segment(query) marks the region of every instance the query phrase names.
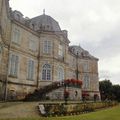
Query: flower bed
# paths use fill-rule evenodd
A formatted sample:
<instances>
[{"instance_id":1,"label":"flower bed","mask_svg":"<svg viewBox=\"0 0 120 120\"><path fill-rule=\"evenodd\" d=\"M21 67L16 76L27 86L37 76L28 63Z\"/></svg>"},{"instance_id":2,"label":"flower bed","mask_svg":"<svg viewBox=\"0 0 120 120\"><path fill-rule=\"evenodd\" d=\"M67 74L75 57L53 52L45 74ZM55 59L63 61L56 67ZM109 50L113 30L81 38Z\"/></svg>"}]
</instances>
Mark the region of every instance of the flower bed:
<instances>
[{"instance_id":1,"label":"flower bed","mask_svg":"<svg viewBox=\"0 0 120 120\"><path fill-rule=\"evenodd\" d=\"M56 116L65 115L71 115L84 113L89 112L96 111L94 110L99 109L111 107L117 105L117 102L111 101L107 101L109 102L99 102L83 103L78 103L66 104L68 105L64 104L44 104L45 109L46 113L45 117L46 116L54 116L58 115Z\"/></svg>"},{"instance_id":2,"label":"flower bed","mask_svg":"<svg viewBox=\"0 0 120 120\"><path fill-rule=\"evenodd\" d=\"M64 84L68 86L81 88L82 84L82 81L80 80L72 79L68 79L64 81Z\"/></svg>"}]
</instances>

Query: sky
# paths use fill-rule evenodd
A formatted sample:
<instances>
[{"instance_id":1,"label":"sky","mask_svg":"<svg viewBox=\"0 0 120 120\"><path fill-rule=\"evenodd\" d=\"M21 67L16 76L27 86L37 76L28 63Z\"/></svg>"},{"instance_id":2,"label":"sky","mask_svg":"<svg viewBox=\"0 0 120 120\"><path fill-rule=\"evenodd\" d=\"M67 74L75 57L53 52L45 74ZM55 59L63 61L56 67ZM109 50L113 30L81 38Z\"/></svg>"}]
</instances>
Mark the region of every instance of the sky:
<instances>
[{"instance_id":1,"label":"sky","mask_svg":"<svg viewBox=\"0 0 120 120\"><path fill-rule=\"evenodd\" d=\"M60 27L64 30L65 28L68 32L68 37L71 42L70 45L81 45L84 49L89 51L90 53L98 58L99 58L99 79L101 80L108 79L114 84L120 84L120 76L119 78L120 72L120 0L10 0L10 6L11 6L13 10L17 10L21 12L25 16L23 17L27 17L31 18L43 14L43 9L45 9L45 14L49 15L59 22Z\"/></svg>"}]
</instances>

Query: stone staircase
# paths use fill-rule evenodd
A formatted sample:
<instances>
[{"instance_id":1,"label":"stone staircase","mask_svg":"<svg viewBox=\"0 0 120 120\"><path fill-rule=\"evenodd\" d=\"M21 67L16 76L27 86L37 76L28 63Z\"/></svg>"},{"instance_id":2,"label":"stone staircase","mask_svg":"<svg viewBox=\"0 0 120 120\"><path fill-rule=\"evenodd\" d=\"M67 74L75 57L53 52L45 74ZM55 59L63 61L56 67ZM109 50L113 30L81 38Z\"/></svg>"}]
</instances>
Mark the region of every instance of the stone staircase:
<instances>
[{"instance_id":1,"label":"stone staircase","mask_svg":"<svg viewBox=\"0 0 120 120\"><path fill-rule=\"evenodd\" d=\"M78 80L76 80L70 79L72 80L67 79L69 80L57 81L50 83L52 84L47 85L35 90L33 93L27 94L24 100L27 101L36 101L48 99L46 97L47 94L60 88L64 88L62 89L66 90L66 87L74 87L81 88L82 84L82 81Z\"/></svg>"},{"instance_id":2,"label":"stone staircase","mask_svg":"<svg viewBox=\"0 0 120 120\"><path fill-rule=\"evenodd\" d=\"M52 92L52 91L60 88L60 87L64 87L64 81L60 81L62 82L52 82L51 84L47 85L35 90L34 92L27 95L26 96L24 100L27 101L33 101L33 100L37 101L46 99L46 94Z\"/></svg>"}]
</instances>

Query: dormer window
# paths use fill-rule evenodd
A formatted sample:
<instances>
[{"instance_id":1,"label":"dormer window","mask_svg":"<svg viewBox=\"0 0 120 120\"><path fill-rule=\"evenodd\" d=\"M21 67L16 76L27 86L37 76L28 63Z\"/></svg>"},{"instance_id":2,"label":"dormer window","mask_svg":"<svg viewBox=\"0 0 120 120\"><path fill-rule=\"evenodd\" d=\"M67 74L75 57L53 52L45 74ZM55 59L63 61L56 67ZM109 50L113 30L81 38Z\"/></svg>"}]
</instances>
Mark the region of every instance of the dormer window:
<instances>
[{"instance_id":1,"label":"dormer window","mask_svg":"<svg viewBox=\"0 0 120 120\"><path fill-rule=\"evenodd\" d=\"M34 26L36 25L32 24L32 27L34 30Z\"/></svg>"},{"instance_id":2,"label":"dormer window","mask_svg":"<svg viewBox=\"0 0 120 120\"><path fill-rule=\"evenodd\" d=\"M23 18L23 14L20 12L15 10L13 13L13 15L16 20L21 22L22 18Z\"/></svg>"},{"instance_id":3,"label":"dormer window","mask_svg":"<svg viewBox=\"0 0 120 120\"><path fill-rule=\"evenodd\" d=\"M16 18L15 16L16 20L20 21L20 15L18 14L16 14Z\"/></svg>"}]
</instances>

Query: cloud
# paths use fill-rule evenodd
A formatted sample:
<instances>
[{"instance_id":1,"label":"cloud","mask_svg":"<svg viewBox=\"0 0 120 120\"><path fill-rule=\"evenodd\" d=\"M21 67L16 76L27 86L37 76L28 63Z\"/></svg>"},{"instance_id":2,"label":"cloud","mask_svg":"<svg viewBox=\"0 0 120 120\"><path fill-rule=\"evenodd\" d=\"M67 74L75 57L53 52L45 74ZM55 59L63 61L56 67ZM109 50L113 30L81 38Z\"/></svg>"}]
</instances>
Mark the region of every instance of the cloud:
<instances>
[{"instance_id":1,"label":"cloud","mask_svg":"<svg viewBox=\"0 0 120 120\"><path fill-rule=\"evenodd\" d=\"M107 76L111 76L110 78L114 83L118 83L120 84L119 78L120 70L120 62L119 64L120 58L120 52L119 54L120 48L120 18L120 0L33 0L11 0L10 3L13 9L15 9L19 10L26 16L31 17L29 18L36 16L41 15L44 8L46 9L46 14L50 15L51 16L56 20L58 21L61 27L61 29L67 29L68 31L69 38L71 42L71 44L81 44L82 47L88 50L95 56L99 58L99 69L101 76L103 73ZM101 71L105 71L101 73Z\"/></svg>"}]
</instances>

